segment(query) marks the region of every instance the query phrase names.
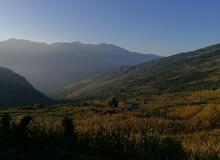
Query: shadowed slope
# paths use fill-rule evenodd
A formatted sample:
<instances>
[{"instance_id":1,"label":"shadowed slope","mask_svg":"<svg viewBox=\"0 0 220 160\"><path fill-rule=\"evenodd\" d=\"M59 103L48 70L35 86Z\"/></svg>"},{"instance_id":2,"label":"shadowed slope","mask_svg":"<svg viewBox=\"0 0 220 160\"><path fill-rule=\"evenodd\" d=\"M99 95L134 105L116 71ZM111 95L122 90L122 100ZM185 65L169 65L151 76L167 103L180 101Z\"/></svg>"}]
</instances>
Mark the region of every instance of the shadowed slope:
<instances>
[{"instance_id":1,"label":"shadowed slope","mask_svg":"<svg viewBox=\"0 0 220 160\"><path fill-rule=\"evenodd\" d=\"M0 67L0 107L17 106L30 105L42 103L43 104L47 104L52 102L52 100L51 100L35 89L34 89L30 83L26 81L26 79L17 74L10 70L5 68Z\"/></svg>"}]
</instances>

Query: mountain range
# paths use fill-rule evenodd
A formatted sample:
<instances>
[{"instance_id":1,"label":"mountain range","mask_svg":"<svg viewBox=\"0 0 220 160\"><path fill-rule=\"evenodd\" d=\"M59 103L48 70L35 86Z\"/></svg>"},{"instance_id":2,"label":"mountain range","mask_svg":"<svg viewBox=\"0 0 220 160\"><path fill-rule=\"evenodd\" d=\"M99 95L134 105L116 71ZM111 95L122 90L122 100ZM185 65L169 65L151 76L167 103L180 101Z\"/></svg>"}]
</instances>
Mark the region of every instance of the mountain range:
<instances>
[{"instance_id":1,"label":"mountain range","mask_svg":"<svg viewBox=\"0 0 220 160\"><path fill-rule=\"evenodd\" d=\"M117 46L110 44L100 44L96 45L90 44L83 44L79 42L67 43L55 43L51 44L35 42L27 40L15 39L11 39L4 41L0 42L0 65L4 67L9 68L25 77L34 87L45 93L54 93L62 89L66 85L86 79L92 76L111 71L116 70L124 66L131 66L139 64L147 61L154 60L161 57L156 55L150 54L141 54L129 51Z\"/></svg>"},{"instance_id":2,"label":"mountain range","mask_svg":"<svg viewBox=\"0 0 220 160\"><path fill-rule=\"evenodd\" d=\"M155 95L167 93L173 93L190 91L213 90L220 88L220 44L216 44L211 46L193 51L182 53L168 57L162 58L158 60L153 61L144 63L131 67L122 69L114 72L110 72L76 83L74 83L66 88L60 96L62 98L72 99L76 98L95 97L99 97L105 98L109 97L114 96L122 98L128 98L147 97L150 95Z\"/></svg>"},{"instance_id":3,"label":"mountain range","mask_svg":"<svg viewBox=\"0 0 220 160\"><path fill-rule=\"evenodd\" d=\"M38 103L46 104L52 102L52 100L33 87L32 83L46 92L59 90L65 86L67 86L56 96L60 99L68 99L70 100L84 98L107 98L113 96L124 99L140 98L156 95L182 92L186 92L206 90L215 90L220 88L220 44L214 45L193 51L182 53L167 57L161 57L153 55L145 55L131 52L116 46L108 44L90 45L92 44L83 44L79 42L69 43L58 43L50 44L34 42L23 40L12 39L0 43L0 63L15 69L16 72L6 68L0 67L0 106L13 106L32 105ZM25 79L27 76L30 80L30 83Z\"/></svg>"}]
</instances>

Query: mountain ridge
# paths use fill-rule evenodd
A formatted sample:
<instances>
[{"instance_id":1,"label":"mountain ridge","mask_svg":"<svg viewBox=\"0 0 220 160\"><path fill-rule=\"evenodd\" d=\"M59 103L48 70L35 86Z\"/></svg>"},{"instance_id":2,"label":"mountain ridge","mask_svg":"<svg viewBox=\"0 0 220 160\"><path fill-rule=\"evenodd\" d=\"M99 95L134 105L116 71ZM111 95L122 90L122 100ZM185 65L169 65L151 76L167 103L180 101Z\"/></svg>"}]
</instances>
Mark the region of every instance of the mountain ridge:
<instances>
[{"instance_id":1,"label":"mountain ridge","mask_svg":"<svg viewBox=\"0 0 220 160\"><path fill-rule=\"evenodd\" d=\"M62 98L67 98L92 97L105 97L115 96L123 98L134 97L142 97L154 94L159 94L173 92L190 91L206 89L215 89L220 87L220 44L217 44L193 51L177 54L169 57L165 57L160 59L140 64L129 68L125 70L119 70L115 72L103 74L86 81L80 82L78 84L74 84L67 89L64 90Z\"/></svg>"},{"instance_id":2,"label":"mountain ridge","mask_svg":"<svg viewBox=\"0 0 220 160\"><path fill-rule=\"evenodd\" d=\"M160 58L160 56L149 54L141 54L134 52L132 52L112 44L100 44L96 45L88 44L84 44L80 42L74 42L70 43L60 42L50 44L25 40L13 39L7 40L9 41L0 42L0 65L11 69L27 78L35 88L39 89L45 93L53 93L60 90L65 86L73 82L76 82L104 72L116 70L124 66L132 66L143 62L152 60Z\"/></svg>"},{"instance_id":3,"label":"mountain ridge","mask_svg":"<svg viewBox=\"0 0 220 160\"><path fill-rule=\"evenodd\" d=\"M53 102L53 100L47 97L33 87L26 79L8 68L0 67L0 89L1 87L0 94L0 107L9 107L22 106L38 104L49 104Z\"/></svg>"}]
</instances>

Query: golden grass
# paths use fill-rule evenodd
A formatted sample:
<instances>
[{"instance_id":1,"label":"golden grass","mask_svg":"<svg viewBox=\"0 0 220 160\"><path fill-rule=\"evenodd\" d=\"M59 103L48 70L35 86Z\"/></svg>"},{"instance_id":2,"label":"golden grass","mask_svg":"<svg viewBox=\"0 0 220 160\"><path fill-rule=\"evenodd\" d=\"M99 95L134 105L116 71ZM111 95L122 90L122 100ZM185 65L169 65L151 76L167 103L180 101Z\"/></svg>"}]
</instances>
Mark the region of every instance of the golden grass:
<instances>
[{"instance_id":1,"label":"golden grass","mask_svg":"<svg viewBox=\"0 0 220 160\"><path fill-rule=\"evenodd\" d=\"M93 101L87 106L61 105L44 108L31 107L29 108L1 109L0 114L9 113L16 122L25 115L31 115L34 119L34 123L37 123L48 128L60 128L63 117L66 116L73 118L75 123L77 132L80 134L88 134L99 131L104 128L110 133L117 132L131 133L136 138L146 132L155 132L161 136L165 135L174 136L181 140L186 150L193 153L195 151L205 155L213 153L220 153L220 90L213 91L204 91L188 93L181 93L150 96L144 105L141 99L136 100L142 107L136 110L130 111L125 110L127 102L120 101L120 107L117 109L115 114L102 114L109 110L106 106L106 100L97 101ZM155 111L159 111L159 115L146 116L145 113L151 112L154 113Z\"/></svg>"}]
</instances>

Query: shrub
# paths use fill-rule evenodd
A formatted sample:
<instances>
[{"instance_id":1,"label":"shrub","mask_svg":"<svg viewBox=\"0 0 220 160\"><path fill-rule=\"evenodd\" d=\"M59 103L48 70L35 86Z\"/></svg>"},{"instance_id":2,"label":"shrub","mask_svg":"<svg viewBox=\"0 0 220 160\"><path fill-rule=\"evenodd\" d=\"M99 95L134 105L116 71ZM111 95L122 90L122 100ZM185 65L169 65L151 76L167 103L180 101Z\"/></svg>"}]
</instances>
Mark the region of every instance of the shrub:
<instances>
[{"instance_id":1,"label":"shrub","mask_svg":"<svg viewBox=\"0 0 220 160\"><path fill-rule=\"evenodd\" d=\"M4 114L2 117L1 121L3 129L4 129L4 131L8 132L10 130L11 124L11 118L9 114Z\"/></svg>"},{"instance_id":2,"label":"shrub","mask_svg":"<svg viewBox=\"0 0 220 160\"><path fill-rule=\"evenodd\" d=\"M71 118L65 117L64 118L63 123L62 123L64 127L64 134L67 138L71 139L72 142L76 145L78 140L77 133L75 131L75 127Z\"/></svg>"},{"instance_id":3,"label":"shrub","mask_svg":"<svg viewBox=\"0 0 220 160\"><path fill-rule=\"evenodd\" d=\"M181 142L176 139L168 137L166 138L164 138L161 143L160 148L160 153L161 159L170 160L177 160L184 159L184 150L182 146Z\"/></svg>"},{"instance_id":4,"label":"shrub","mask_svg":"<svg viewBox=\"0 0 220 160\"><path fill-rule=\"evenodd\" d=\"M113 108L117 108L118 106L118 100L114 97L113 97L109 99L108 102L109 107Z\"/></svg>"}]
</instances>

